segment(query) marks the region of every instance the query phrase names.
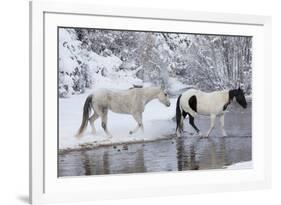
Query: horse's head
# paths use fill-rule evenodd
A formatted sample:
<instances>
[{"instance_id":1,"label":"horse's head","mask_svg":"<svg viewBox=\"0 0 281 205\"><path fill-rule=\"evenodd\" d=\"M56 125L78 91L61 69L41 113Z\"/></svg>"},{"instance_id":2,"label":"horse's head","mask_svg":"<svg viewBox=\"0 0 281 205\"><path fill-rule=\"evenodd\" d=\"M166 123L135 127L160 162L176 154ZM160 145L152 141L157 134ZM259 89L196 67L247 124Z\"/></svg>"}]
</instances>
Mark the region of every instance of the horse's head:
<instances>
[{"instance_id":1,"label":"horse's head","mask_svg":"<svg viewBox=\"0 0 281 205\"><path fill-rule=\"evenodd\" d=\"M236 91L235 96L236 100L243 108L247 108L247 103L245 98L244 91L239 87Z\"/></svg>"},{"instance_id":2,"label":"horse's head","mask_svg":"<svg viewBox=\"0 0 281 205\"><path fill-rule=\"evenodd\" d=\"M168 107L171 105L168 95L166 91L167 90L162 89L161 88L159 93L158 96L159 101Z\"/></svg>"}]
</instances>

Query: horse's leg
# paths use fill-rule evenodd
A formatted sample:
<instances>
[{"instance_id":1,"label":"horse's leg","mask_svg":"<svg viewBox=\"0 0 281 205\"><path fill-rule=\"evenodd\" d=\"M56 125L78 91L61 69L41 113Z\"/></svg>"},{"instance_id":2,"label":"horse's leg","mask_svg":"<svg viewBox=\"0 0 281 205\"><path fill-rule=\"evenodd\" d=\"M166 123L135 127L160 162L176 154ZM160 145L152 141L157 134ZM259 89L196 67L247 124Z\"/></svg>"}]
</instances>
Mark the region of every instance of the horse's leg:
<instances>
[{"instance_id":1,"label":"horse's leg","mask_svg":"<svg viewBox=\"0 0 281 205\"><path fill-rule=\"evenodd\" d=\"M182 115L181 115L179 120L177 120L176 134L178 138L179 136L180 138L180 135L183 131L184 124L183 123L184 119Z\"/></svg>"},{"instance_id":2,"label":"horse's leg","mask_svg":"<svg viewBox=\"0 0 281 205\"><path fill-rule=\"evenodd\" d=\"M210 125L210 127L206 135L206 137L208 137L213 129L215 125L216 115L215 114L211 114L210 117L210 122L211 120Z\"/></svg>"},{"instance_id":3,"label":"horse's leg","mask_svg":"<svg viewBox=\"0 0 281 205\"><path fill-rule=\"evenodd\" d=\"M102 122L101 123L102 127L110 139L111 137L112 139L112 136L108 130L107 127L107 117L108 111L109 110L105 109L102 111L101 120Z\"/></svg>"},{"instance_id":4,"label":"horse's leg","mask_svg":"<svg viewBox=\"0 0 281 205\"><path fill-rule=\"evenodd\" d=\"M128 133L131 134L132 134L138 131L139 128L143 129L141 130L144 131L143 127L142 118L142 113L135 113L133 114L132 114L137 123L137 127L133 130Z\"/></svg>"},{"instance_id":5,"label":"horse's leg","mask_svg":"<svg viewBox=\"0 0 281 205\"><path fill-rule=\"evenodd\" d=\"M178 138L181 137L181 134L183 131L184 124L183 123L184 119L182 115L180 117L180 121L178 127L176 129L176 135Z\"/></svg>"},{"instance_id":6,"label":"horse's leg","mask_svg":"<svg viewBox=\"0 0 281 205\"><path fill-rule=\"evenodd\" d=\"M181 115L180 124L180 130L183 131L184 124L183 123L184 119Z\"/></svg>"},{"instance_id":7,"label":"horse's leg","mask_svg":"<svg viewBox=\"0 0 281 205\"><path fill-rule=\"evenodd\" d=\"M189 117L189 121L190 125L194 128L199 135L201 135L200 132L200 131L196 126L194 123L194 117L189 113L187 113Z\"/></svg>"},{"instance_id":8,"label":"horse's leg","mask_svg":"<svg viewBox=\"0 0 281 205\"><path fill-rule=\"evenodd\" d=\"M183 131L184 126L183 122L186 117L186 116L188 113L183 110L182 111L180 123L180 128L183 133L184 129Z\"/></svg>"},{"instance_id":9,"label":"horse's leg","mask_svg":"<svg viewBox=\"0 0 281 205\"><path fill-rule=\"evenodd\" d=\"M220 117L221 130L224 137L228 136L227 135L226 132L224 128L224 112Z\"/></svg>"},{"instance_id":10,"label":"horse's leg","mask_svg":"<svg viewBox=\"0 0 281 205\"><path fill-rule=\"evenodd\" d=\"M177 118L177 122L176 135L178 137L180 137L183 130L183 125L184 127L183 120L184 120L182 115L181 113L179 121Z\"/></svg>"},{"instance_id":11,"label":"horse's leg","mask_svg":"<svg viewBox=\"0 0 281 205\"><path fill-rule=\"evenodd\" d=\"M92 133L95 134L96 134L96 130L94 124L95 120L97 120L99 116L95 111L94 114L89 118L90 124L92 128Z\"/></svg>"},{"instance_id":12,"label":"horse's leg","mask_svg":"<svg viewBox=\"0 0 281 205\"><path fill-rule=\"evenodd\" d=\"M187 112L182 111L178 108L177 107L176 116L176 122L177 124L176 129L176 133L177 137L180 137L181 133L182 133L184 124L183 125L184 121L183 123L185 116L182 114Z\"/></svg>"}]
</instances>

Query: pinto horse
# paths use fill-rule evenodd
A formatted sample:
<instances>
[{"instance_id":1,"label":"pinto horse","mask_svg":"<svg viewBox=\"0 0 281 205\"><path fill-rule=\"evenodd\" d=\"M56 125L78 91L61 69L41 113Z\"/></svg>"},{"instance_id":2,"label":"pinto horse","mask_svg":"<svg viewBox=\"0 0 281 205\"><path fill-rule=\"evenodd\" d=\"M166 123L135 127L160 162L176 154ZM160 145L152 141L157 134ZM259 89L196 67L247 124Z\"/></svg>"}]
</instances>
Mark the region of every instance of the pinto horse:
<instances>
[{"instance_id":1,"label":"pinto horse","mask_svg":"<svg viewBox=\"0 0 281 205\"><path fill-rule=\"evenodd\" d=\"M146 88L132 88L128 90L114 91L106 89L100 89L89 95L85 101L83 109L83 113L82 122L79 130L76 136L79 137L83 132L87 126L88 122L90 122L92 129L92 133L95 134L96 132L94 124L95 120L101 117L101 125L104 130L109 137L113 137L110 133L107 128L107 119L108 109L116 113L129 114L133 116L137 123L137 127L133 130L128 133L132 134L137 132L140 127L143 132L142 112L143 114L145 107L147 103L154 99L158 99L162 103L168 107L170 105L170 101L166 91L159 87L148 87ZM90 115L92 109L94 112L90 118Z\"/></svg>"},{"instance_id":2,"label":"pinto horse","mask_svg":"<svg viewBox=\"0 0 281 205\"><path fill-rule=\"evenodd\" d=\"M239 87L238 89L209 92L209 93L194 89L190 89L188 90L178 97L177 101L176 114L177 125L176 130L177 136L180 136L180 134L183 130L183 121L188 114L189 118L189 124L195 129L199 136L203 136L208 137L215 125L215 120L217 115L220 116L221 131L223 136L227 136L224 127L224 115L228 105L232 102L234 98L243 108L247 108L247 103L244 94L243 90ZM200 131L194 123L194 118L197 114L202 115L209 115L211 120L210 128L205 135L202 135Z\"/></svg>"}]
</instances>

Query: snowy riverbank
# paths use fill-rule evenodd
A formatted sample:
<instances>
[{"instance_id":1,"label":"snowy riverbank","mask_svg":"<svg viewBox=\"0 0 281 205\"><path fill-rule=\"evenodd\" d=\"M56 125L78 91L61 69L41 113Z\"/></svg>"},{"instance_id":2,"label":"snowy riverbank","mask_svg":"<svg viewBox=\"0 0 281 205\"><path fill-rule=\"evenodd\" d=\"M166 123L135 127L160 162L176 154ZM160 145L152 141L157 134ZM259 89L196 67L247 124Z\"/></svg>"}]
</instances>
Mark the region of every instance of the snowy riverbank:
<instances>
[{"instance_id":1,"label":"snowy riverbank","mask_svg":"<svg viewBox=\"0 0 281 205\"><path fill-rule=\"evenodd\" d=\"M241 162L233 164L229 166L224 167L227 169L235 170L240 169L238 170L243 169L249 169L253 168L253 164L252 161L244 161L246 162Z\"/></svg>"}]
</instances>

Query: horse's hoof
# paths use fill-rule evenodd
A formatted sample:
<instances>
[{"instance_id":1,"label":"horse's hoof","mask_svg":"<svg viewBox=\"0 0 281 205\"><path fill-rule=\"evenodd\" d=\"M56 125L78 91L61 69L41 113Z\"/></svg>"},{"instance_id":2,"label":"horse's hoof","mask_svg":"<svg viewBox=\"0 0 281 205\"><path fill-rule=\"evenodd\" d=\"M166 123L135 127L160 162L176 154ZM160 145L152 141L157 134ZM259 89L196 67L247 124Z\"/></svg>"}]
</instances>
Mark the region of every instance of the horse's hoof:
<instances>
[{"instance_id":1,"label":"horse's hoof","mask_svg":"<svg viewBox=\"0 0 281 205\"><path fill-rule=\"evenodd\" d=\"M208 138L208 135L200 133L198 133L198 136L201 138Z\"/></svg>"}]
</instances>

